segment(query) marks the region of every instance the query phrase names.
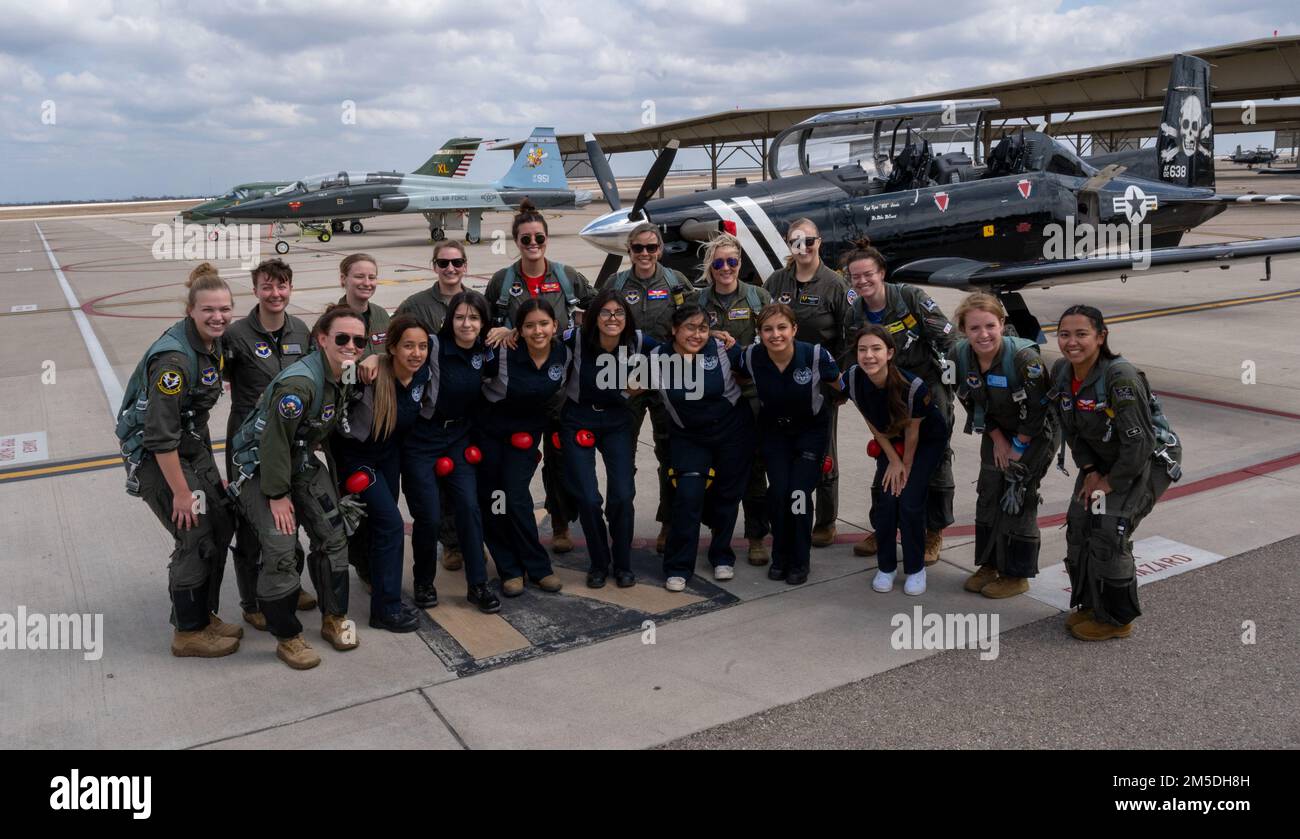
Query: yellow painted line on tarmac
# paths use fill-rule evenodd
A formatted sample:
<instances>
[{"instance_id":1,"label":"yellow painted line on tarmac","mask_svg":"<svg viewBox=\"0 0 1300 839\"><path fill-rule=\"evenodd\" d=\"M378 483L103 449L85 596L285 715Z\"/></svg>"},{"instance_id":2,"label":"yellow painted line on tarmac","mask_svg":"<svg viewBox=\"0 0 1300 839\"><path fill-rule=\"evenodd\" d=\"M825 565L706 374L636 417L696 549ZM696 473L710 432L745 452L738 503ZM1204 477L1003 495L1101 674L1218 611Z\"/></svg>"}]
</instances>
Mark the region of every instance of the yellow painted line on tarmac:
<instances>
[{"instance_id":1,"label":"yellow painted line on tarmac","mask_svg":"<svg viewBox=\"0 0 1300 839\"><path fill-rule=\"evenodd\" d=\"M1300 297L1300 289L1263 295L1235 298L1138 312L1105 317L1108 324L1136 321L1160 317L1226 308L1245 305L1278 301ZM1042 327L1045 333L1056 332L1055 324Z\"/></svg>"}]
</instances>

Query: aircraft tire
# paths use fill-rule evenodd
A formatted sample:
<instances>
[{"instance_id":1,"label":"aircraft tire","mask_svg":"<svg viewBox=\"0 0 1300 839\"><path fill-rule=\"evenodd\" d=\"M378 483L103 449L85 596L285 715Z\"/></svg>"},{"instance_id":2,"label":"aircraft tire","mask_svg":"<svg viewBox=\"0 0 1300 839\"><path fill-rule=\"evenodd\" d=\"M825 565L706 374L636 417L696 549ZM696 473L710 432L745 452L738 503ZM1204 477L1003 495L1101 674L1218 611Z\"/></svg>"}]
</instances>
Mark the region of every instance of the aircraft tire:
<instances>
[{"instance_id":1,"label":"aircraft tire","mask_svg":"<svg viewBox=\"0 0 1300 839\"><path fill-rule=\"evenodd\" d=\"M327 230L323 230L318 237L318 241L322 243L328 243L332 238L331 232Z\"/></svg>"},{"instance_id":2,"label":"aircraft tire","mask_svg":"<svg viewBox=\"0 0 1300 839\"><path fill-rule=\"evenodd\" d=\"M471 236L467 234L465 238L466 242L471 245L475 245L481 242L481 237Z\"/></svg>"},{"instance_id":3,"label":"aircraft tire","mask_svg":"<svg viewBox=\"0 0 1300 839\"><path fill-rule=\"evenodd\" d=\"M344 223L341 221L331 221L330 228L332 233L336 233L343 232L344 228Z\"/></svg>"},{"instance_id":4,"label":"aircraft tire","mask_svg":"<svg viewBox=\"0 0 1300 839\"><path fill-rule=\"evenodd\" d=\"M352 234L360 234L364 232L364 227L361 221L357 220L353 220L348 228Z\"/></svg>"},{"instance_id":5,"label":"aircraft tire","mask_svg":"<svg viewBox=\"0 0 1300 839\"><path fill-rule=\"evenodd\" d=\"M289 249L289 244L282 240L278 240L275 245L275 251L279 254L283 255L288 253Z\"/></svg>"},{"instance_id":6,"label":"aircraft tire","mask_svg":"<svg viewBox=\"0 0 1300 839\"><path fill-rule=\"evenodd\" d=\"M430 233L432 239L436 242L445 238L445 231L439 227L431 228Z\"/></svg>"}]
</instances>

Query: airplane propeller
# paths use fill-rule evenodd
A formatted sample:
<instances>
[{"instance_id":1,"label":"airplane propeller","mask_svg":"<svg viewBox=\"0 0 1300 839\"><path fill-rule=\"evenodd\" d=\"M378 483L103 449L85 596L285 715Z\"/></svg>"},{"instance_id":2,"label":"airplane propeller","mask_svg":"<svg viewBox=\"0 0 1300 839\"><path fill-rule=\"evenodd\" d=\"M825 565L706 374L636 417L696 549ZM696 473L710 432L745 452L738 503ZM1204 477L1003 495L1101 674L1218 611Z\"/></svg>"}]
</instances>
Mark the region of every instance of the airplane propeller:
<instances>
[{"instance_id":1,"label":"airplane propeller","mask_svg":"<svg viewBox=\"0 0 1300 839\"><path fill-rule=\"evenodd\" d=\"M680 144L678 140L672 139L659 154L648 173L627 216L630 221L644 217L644 207L661 187L670 169ZM584 138L590 162L603 194L612 211L622 210L622 206L613 174L594 136L589 134ZM601 288L607 278L618 271L622 260L622 254L609 254L603 263L595 284L597 289Z\"/></svg>"}]
</instances>

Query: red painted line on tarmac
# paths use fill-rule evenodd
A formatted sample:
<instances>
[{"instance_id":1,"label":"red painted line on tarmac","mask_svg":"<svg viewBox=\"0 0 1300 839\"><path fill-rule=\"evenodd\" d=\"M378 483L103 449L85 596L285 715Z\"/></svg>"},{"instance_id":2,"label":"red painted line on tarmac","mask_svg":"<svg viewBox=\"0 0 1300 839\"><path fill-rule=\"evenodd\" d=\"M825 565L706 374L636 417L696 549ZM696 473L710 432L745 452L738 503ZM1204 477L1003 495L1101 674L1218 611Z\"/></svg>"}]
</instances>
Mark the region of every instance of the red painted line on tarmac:
<instances>
[{"instance_id":1,"label":"red painted line on tarmac","mask_svg":"<svg viewBox=\"0 0 1300 839\"><path fill-rule=\"evenodd\" d=\"M1296 421L1300 421L1300 414L1267 408L1179 393L1161 390L1156 392L1158 396L1196 402L1237 410L1279 417Z\"/></svg>"}]
</instances>

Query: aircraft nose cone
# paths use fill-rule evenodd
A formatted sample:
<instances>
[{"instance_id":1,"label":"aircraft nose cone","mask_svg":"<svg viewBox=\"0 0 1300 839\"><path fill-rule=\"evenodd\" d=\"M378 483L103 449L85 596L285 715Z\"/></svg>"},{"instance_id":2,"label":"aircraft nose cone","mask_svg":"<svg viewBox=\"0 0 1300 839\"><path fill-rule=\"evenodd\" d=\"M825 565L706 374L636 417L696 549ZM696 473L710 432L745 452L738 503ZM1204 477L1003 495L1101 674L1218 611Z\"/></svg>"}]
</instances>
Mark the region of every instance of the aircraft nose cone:
<instances>
[{"instance_id":1,"label":"aircraft nose cone","mask_svg":"<svg viewBox=\"0 0 1300 839\"><path fill-rule=\"evenodd\" d=\"M608 253L621 255L626 252L627 238L631 231L640 223L629 220L627 210L617 210L605 214L593 220L580 231L580 237L590 244Z\"/></svg>"}]
</instances>

